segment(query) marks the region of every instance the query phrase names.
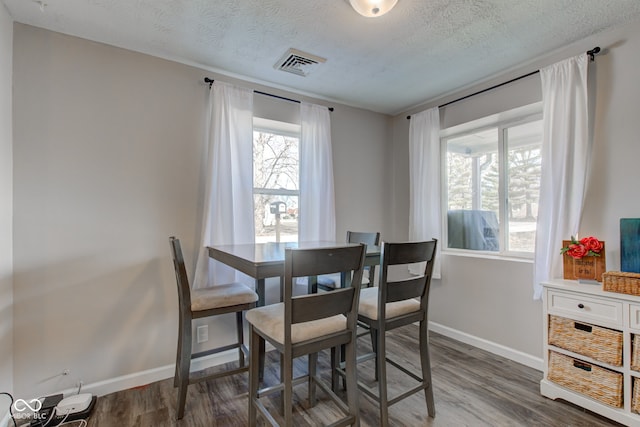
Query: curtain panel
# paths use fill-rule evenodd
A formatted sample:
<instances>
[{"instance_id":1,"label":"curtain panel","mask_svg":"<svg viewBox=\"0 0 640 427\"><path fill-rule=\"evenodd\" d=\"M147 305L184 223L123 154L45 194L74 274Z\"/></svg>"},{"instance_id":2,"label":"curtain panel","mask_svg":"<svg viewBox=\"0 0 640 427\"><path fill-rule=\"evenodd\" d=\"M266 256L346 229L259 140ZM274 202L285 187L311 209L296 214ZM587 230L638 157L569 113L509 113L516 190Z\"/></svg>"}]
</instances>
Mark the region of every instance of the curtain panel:
<instances>
[{"instance_id":1,"label":"curtain panel","mask_svg":"<svg viewBox=\"0 0 640 427\"><path fill-rule=\"evenodd\" d=\"M300 110L301 114L300 167L300 192L299 241L335 241L336 235L335 204L331 137L331 130L330 115L327 107L302 102Z\"/></svg>"},{"instance_id":2,"label":"curtain panel","mask_svg":"<svg viewBox=\"0 0 640 427\"><path fill-rule=\"evenodd\" d=\"M429 240L436 237L439 241L433 271L433 278L441 278L441 260L440 251L442 222L441 199L440 123L439 108L435 107L411 116L409 134L409 165L410 185L409 240L420 241ZM410 272L416 274L424 273L424 265L410 267Z\"/></svg>"},{"instance_id":3,"label":"curtain panel","mask_svg":"<svg viewBox=\"0 0 640 427\"><path fill-rule=\"evenodd\" d=\"M210 93L210 104L206 146L207 150L207 172L203 222L194 283L194 288L201 288L217 282L227 283L240 279L234 269L210 259L206 247L213 245L254 243L253 177L253 91L221 82L215 80Z\"/></svg>"},{"instance_id":4,"label":"curtain panel","mask_svg":"<svg viewBox=\"0 0 640 427\"><path fill-rule=\"evenodd\" d=\"M562 240L577 235L581 218L591 150L590 143L588 117L588 90L587 86L588 54L582 54L576 57L565 60L540 70L543 98L543 140L541 156L541 178L534 265L534 299L540 299L542 295L542 282L554 278L562 277L562 259L560 252Z\"/></svg>"}]
</instances>

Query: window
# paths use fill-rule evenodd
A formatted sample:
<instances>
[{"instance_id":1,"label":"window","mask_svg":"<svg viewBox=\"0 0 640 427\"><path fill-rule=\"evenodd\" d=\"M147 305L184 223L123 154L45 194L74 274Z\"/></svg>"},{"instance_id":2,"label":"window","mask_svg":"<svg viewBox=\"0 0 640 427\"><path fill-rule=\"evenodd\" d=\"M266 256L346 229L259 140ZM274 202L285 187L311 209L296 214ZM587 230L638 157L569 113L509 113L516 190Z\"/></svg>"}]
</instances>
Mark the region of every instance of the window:
<instances>
[{"instance_id":1,"label":"window","mask_svg":"<svg viewBox=\"0 0 640 427\"><path fill-rule=\"evenodd\" d=\"M286 123L254 118L253 147L253 179L255 238L255 242L284 241L297 241L298 237L299 164L299 147L300 133L299 126Z\"/></svg>"},{"instance_id":2,"label":"window","mask_svg":"<svg viewBox=\"0 0 640 427\"><path fill-rule=\"evenodd\" d=\"M450 249L480 251L510 256L532 256L534 251L541 168L542 121L539 115L525 118L497 121L489 125L483 120L442 132L447 135L442 139L443 148L444 192L446 247Z\"/></svg>"}]
</instances>

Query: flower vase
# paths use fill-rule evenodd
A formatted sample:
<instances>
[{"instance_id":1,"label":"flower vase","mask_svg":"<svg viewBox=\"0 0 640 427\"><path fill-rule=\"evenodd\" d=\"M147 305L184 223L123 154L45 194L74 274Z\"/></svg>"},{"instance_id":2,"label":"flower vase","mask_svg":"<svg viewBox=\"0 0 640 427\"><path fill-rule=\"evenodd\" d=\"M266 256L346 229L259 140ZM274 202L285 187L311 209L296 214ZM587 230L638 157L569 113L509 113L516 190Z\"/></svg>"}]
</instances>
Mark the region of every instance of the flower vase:
<instances>
[{"instance_id":1,"label":"flower vase","mask_svg":"<svg viewBox=\"0 0 640 427\"><path fill-rule=\"evenodd\" d=\"M602 250L598 256L584 256L583 258L577 259L572 257L566 253L563 254L563 275L565 280L593 281L602 282L602 275L606 270L606 264L604 242L602 242L603 246ZM563 246L567 246L572 242L568 241L563 241Z\"/></svg>"}]
</instances>

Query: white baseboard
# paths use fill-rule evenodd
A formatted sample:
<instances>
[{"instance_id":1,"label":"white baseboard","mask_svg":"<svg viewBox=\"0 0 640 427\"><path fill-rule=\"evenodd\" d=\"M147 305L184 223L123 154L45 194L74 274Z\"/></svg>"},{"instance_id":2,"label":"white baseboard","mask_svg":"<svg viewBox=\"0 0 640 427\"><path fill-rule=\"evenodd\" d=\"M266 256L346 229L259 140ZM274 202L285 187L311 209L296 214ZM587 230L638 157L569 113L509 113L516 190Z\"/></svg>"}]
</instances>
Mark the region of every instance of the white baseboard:
<instances>
[{"instance_id":1,"label":"white baseboard","mask_svg":"<svg viewBox=\"0 0 640 427\"><path fill-rule=\"evenodd\" d=\"M173 377L175 373L175 364L171 364L160 367L138 372L84 385L81 391L91 393L97 396L101 396L135 387L138 387L158 381ZM191 367L191 371L197 371L229 362L236 361L238 356L238 349L234 349L200 358L193 361ZM65 396L75 394L78 390L74 388L61 391Z\"/></svg>"},{"instance_id":2,"label":"white baseboard","mask_svg":"<svg viewBox=\"0 0 640 427\"><path fill-rule=\"evenodd\" d=\"M461 342L468 344L481 349L506 358L540 371L543 371L543 359L531 355L472 335L466 333L437 323L429 321L429 329L440 334Z\"/></svg>"}]
</instances>

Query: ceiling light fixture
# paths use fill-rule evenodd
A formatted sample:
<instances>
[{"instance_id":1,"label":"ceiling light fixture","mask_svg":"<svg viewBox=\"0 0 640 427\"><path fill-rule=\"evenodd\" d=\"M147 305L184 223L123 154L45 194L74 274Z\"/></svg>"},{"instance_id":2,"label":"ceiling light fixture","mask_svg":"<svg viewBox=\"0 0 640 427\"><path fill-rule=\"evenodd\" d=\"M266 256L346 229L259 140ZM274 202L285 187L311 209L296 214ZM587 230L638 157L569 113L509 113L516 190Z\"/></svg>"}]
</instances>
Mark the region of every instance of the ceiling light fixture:
<instances>
[{"instance_id":1,"label":"ceiling light fixture","mask_svg":"<svg viewBox=\"0 0 640 427\"><path fill-rule=\"evenodd\" d=\"M398 0L349 0L350 4L357 12L363 16L368 17L378 17L383 15L390 11L396 4Z\"/></svg>"}]
</instances>

